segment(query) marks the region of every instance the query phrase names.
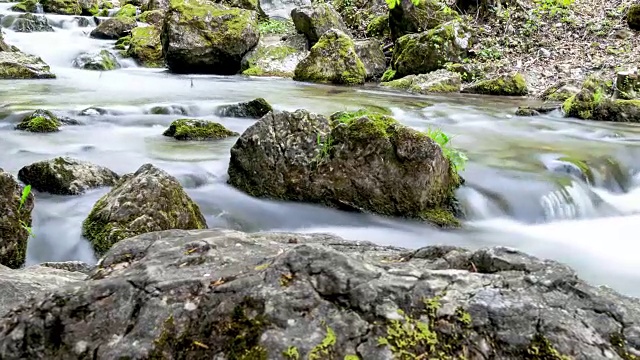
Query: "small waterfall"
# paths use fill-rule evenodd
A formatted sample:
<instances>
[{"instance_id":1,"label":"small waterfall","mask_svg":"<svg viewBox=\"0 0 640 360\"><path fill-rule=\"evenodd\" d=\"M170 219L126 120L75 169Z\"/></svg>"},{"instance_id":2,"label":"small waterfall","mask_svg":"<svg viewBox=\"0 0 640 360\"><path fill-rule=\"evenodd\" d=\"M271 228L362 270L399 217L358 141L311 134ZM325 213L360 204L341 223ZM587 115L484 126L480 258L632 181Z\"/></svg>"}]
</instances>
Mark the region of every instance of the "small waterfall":
<instances>
[{"instance_id":1,"label":"small waterfall","mask_svg":"<svg viewBox=\"0 0 640 360\"><path fill-rule=\"evenodd\" d=\"M38 3L36 3L36 9L35 13L38 14L43 14L44 12L42 4Z\"/></svg>"},{"instance_id":2,"label":"small waterfall","mask_svg":"<svg viewBox=\"0 0 640 360\"><path fill-rule=\"evenodd\" d=\"M588 186L576 181L571 181L569 185L564 186L545 195L539 200L543 208L546 220L550 221L555 220L559 220L583 218L594 216L597 212L595 201L599 200L597 195L590 190Z\"/></svg>"}]
</instances>

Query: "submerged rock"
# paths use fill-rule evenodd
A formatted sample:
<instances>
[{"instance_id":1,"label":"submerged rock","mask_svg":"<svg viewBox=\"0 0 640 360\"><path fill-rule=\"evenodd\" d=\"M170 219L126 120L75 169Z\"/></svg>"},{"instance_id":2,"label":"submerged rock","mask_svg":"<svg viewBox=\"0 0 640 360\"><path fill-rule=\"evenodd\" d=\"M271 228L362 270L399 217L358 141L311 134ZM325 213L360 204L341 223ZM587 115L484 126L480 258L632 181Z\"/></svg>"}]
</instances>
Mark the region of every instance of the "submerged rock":
<instances>
[{"instance_id":1,"label":"submerged rock","mask_svg":"<svg viewBox=\"0 0 640 360\"><path fill-rule=\"evenodd\" d=\"M499 359L619 359L640 350L640 342L635 334L640 318L638 302L604 287L593 287L578 278L572 269L552 261L539 259L511 249L498 247L471 251L451 246L432 246L413 250L381 246L368 242L351 242L328 234L246 233L218 229L201 231L168 231L143 235L119 242L106 255L88 279L29 300L0 317L0 357L7 360L42 358L54 359L97 358L282 359L385 359L424 358L438 354L438 358ZM49 341L53 324L65 324L56 328L56 342Z\"/></svg>"},{"instance_id":2,"label":"submerged rock","mask_svg":"<svg viewBox=\"0 0 640 360\"><path fill-rule=\"evenodd\" d=\"M235 74L240 70L242 57L257 45L260 36L258 26L256 12L237 8L232 8L202 0L171 0L171 6L166 17L161 36L164 56L170 70L177 73L209 73L225 75Z\"/></svg>"},{"instance_id":3,"label":"submerged rock","mask_svg":"<svg viewBox=\"0 0 640 360\"><path fill-rule=\"evenodd\" d=\"M366 70L356 51L354 42L349 36L339 30L332 29L324 33L318 42L311 48L308 56L298 63L295 70L293 80L323 83L327 83L349 85L364 84L366 76Z\"/></svg>"},{"instance_id":4,"label":"submerged rock","mask_svg":"<svg viewBox=\"0 0 640 360\"><path fill-rule=\"evenodd\" d=\"M22 168L18 173L18 177L23 183L32 185L35 190L52 194L63 195L80 195L90 189L115 185L119 177L117 174L105 167L79 160L67 157L58 157L53 159L37 162Z\"/></svg>"},{"instance_id":5,"label":"submerged rock","mask_svg":"<svg viewBox=\"0 0 640 360\"><path fill-rule=\"evenodd\" d=\"M238 133L228 130L222 125L218 123L210 121L195 119L179 119L172 122L170 126L163 134L165 136L172 137L178 140L214 140L239 135Z\"/></svg>"},{"instance_id":6,"label":"submerged rock","mask_svg":"<svg viewBox=\"0 0 640 360\"><path fill-rule=\"evenodd\" d=\"M427 74L413 75L409 75L405 77L380 84L382 86L399 89L406 90L413 93L427 94L432 93L444 93L459 92L461 89L462 80L460 74L442 69Z\"/></svg>"},{"instance_id":7,"label":"submerged rock","mask_svg":"<svg viewBox=\"0 0 640 360\"><path fill-rule=\"evenodd\" d=\"M363 63L366 73L366 80L372 80L379 79L383 74L387 68L386 63L386 58L382 49L382 44L379 40L373 39L355 41L355 46L356 54Z\"/></svg>"},{"instance_id":8,"label":"submerged rock","mask_svg":"<svg viewBox=\"0 0 640 360\"><path fill-rule=\"evenodd\" d=\"M130 57L136 60L141 65L145 67L164 67L164 60L162 52L162 46L160 38L160 30L154 26L147 26L145 27L138 27L132 30L131 37L127 53Z\"/></svg>"},{"instance_id":9,"label":"submerged rock","mask_svg":"<svg viewBox=\"0 0 640 360\"><path fill-rule=\"evenodd\" d=\"M45 16L39 16L30 13L22 14L14 18L8 16L1 19L3 26L9 27L13 30L17 32L25 32L29 33L34 32L53 32L54 30L50 24Z\"/></svg>"},{"instance_id":10,"label":"submerged rock","mask_svg":"<svg viewBox=\"0 0 640 360\"><path fill-rule=\"evenodd\" d=\"M313 47L325 33L331 29L335 29L347 34L349 32L340 15L332 6L326 3L316 3L318 4L304 6L296 8L291 11L291 17L298 32L304 34L308 41L308 46Z\"/></svg>"},{"instance_id":11,"label":"submerged rock","mask_svg":"<svg viewBox=\"0 0 640 360\"><path fill-rule=\"evenodd\" d=\"M58 117L49 111L45 110L37 110L32 113L24 117L21 121L15 128L16 130L20 130L40 133L55 132L59 131L59 128L62 124Z\"/></svg>"},{"instance_id":12,"label":"submerged rock","mask_svg":"<svg viewBox=\"0 0 640 360\"><path fill-rule=\"evenodd\" d=\"M513 73L515 74L502 75L495 78L479 81L464 87L463 92L467 93L471 93L489 95L518 96L523 96L528 94L528 88L524 77L519 73Z\"/></svg>"},{"instance_id":13,"label":"submerged rock","mask_svg":"<svg viewBox=\"0 0 640 360\"><path fill-rule=\"evenodd\" d=\"M241 64L241 70L244 75L255 76L268 76L293 77L296 65L310 53L306 48L306 40L302 34L289 35L286 40L280 40L276 42L272 42L262 39L259 44L244 57Z\"/></svg>"},{"instance_id":14,"label":"submerged rock","mask_svg":"<svg viewBox=\"0 0 640 360\"><path fill-rule=\"evenodd\" d=\"M161 105L152 107L149 111L150 114L159 115L188 115L189 111L187 107L180 105Z\"/></svg>"},{"instance_id":15,"label":"submerged rock","mask_svg":"<svg viewBox=\"0 0 640 360\"><path fill-rule=\"evenodd\" d=\"M116 40L120 38L131 34L131 31L138 25L135 19L128 17L121 17L119 18L109 18L101 22L90 34L91 38L111 40Z\"/></svg>"},{"instance_id":16,"label":"submerged rock","mask_svg":"<svg viewBox=\"0 0 640 360\"><path fill-rule=\"evenodd\" d=\"M105 71L114 70L120 68L121 66L118 62L117 58L110 51L106 50L99 50L101 51L90 53L85 53L80 55L74 60L72 64L74 67L89 70Z\"/></svg>"},{"instance_id":17,"label":"submerged rock","mask_svg":"<svg viewBox=\"0 0 640 360\"><path fill-rule=\"evenodd\" d=\"M389 26L392 40L395 40L404 35L421 32L436 28L445 23L459 18L458 13L441 0L421 0L417 5L411 0L400 0L398 5L389 11Z\"/></svg>"},{"instance_id":18,"label":"submerged rock","mask_svg":"<svg viewBox=\"0 0 640 360\"><path fill-rule=\"evenodd\" d=\"M52 73L50 67L39 57L31 55L18 51L0 51L0 80L5 79L11 79L15 80L20 79L52 79L56 78L56 75Z\"/></svg>"},{"instance_id":19,"label":"submerged rock","mask_svg":"<svg viewBox=\"0 0 640 360\"><path fill-rule=\"evenodd\" d=\"M31 215L34 205L34 197L32 193L29 193L21 207L21 200L24 188L19 184L14 176L0 169L0 265L8 266L10 268L19 268L24 264L26 255L27 242L29 235L29 230L26 228L31 226L32 219ZM6 293L3 289L2 294Z\"/></svg>"},{"instance_id":20,"label":"submerged rock","mask_svg":"<svg viewBox=\"0 0 640 360\"><path fill-rule=\"evenodd\" d=\"M133 174L124 175L114 188L97 202L83 223L83 234L91 243L97 255L102 255L115 243L128 237L155 231L173 229L201 229L206 228L206 222L197 204L192 201L175 178L164 171L149 164L144 164Z\"/></svg>"},{"instance_id":21,"label":"submerged rock","mask_svg":"<svg viewBox=\"0 0 640 360\"><path fill-rule=\"evenodd\" d=\"M215 113L217 116L226 117L249 118L259 119L273 110L271 105L263 98L257 98L250 101L233 104L223 105L216 108Z\"/></svg>"},{"instance_id":22,"label":"submerged rock","mask_svg":"<svg viewBox=\"0 0 640 360\"><path fill-rule=\"evenodd\" d=\"M336 113L330 119L301 110L294 112L271 112L247 129L232 148L228 172L230 184L253 196L314 203L345 209L371 212L389 216L399 216L426 220L441 226L455 226L459 222L454 218L455 208L454 190L460 185L460 179L438 145L425 134L401 125L392 118L384 115L362 111L351 113Z\"/></svg>"}]
</instances>

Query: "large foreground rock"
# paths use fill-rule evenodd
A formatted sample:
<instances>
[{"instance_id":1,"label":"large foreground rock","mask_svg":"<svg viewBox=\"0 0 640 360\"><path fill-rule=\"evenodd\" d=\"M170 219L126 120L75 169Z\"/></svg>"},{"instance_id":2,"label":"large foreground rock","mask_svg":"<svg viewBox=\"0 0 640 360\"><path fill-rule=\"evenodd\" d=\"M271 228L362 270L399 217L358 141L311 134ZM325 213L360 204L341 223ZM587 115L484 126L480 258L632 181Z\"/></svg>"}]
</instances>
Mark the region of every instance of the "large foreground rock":
<instances>
[{"instance_id":1,"label":"large foreground rock","mask_svg":"<svg viewBox=\"0 0 640 360\"><path fill-rule=\"evenodd\" d=\"M0 169L0 264L12 268L17 268L23 265L26 255L27 241L29 234L28 230L23 226L31 226L31 212L34 206L34 196L30 193L21 208L20 205L23 188L17 181L14 176Z\"/></svg>"},{"instance_id":2,"label":"large foreground rock","mask_svg":"<svg viewBox=\"0 0 640 360\"><path fill-rule=\"evenodd\" d=\"M23 183L32 185L33 188L41 192L62 195L79 195L90 189L115 185L120 176L105 167L87 162L67 157L58 157L53 159L37 162L22 168L18 173L18 177Z\"/></svg>"},{"instance_id":3,"label":"large foreground rock","mask_svg":"<svg viewBox=\"0 0 640 360\"><path fill-rule=\"evenodd\" d=\"M169 231L142 235L116 244L91 274L90 280L68 286L23 304L0 318L0 359L177 359L353 359L384 360L413 358L432 359L572 359L581 360L628 359L640 350L640 307L636 299L627 298L607 289L592 287L580 280L570 268L554 262L541 260L506 248L484 249L472 252L460 248L440 246L411 250L377 246L366 242L349 242L333 236L274 233L249 234L218 229L201 231Z\"/></svg>"},{"instance_id":4,"label":"large foreground rock","mask_svg":"<svg viewBox=\"0 0 640 360\"><path fill-rule=\"evenodd\" d=\"M335 113L331 119L302 110L294 112L271 112L247 129L232 148L228 172L230 184L254 196L317 203L344 209L368 211L390 216L402 216L427 220L442 226L456 225L458 221L454 217L454 190L458 187L460 179L443 154L439 146L424 134L399 124L393 118L378 114L361 111L352 113Z\"/></svg>"},{"instance_id":5,"label":"large foreground rock","mask_svg":"<svg viewBox=\"0 0 640 360\"><path fill-rule=\"evenodd\" d=\"M172 0L171 5L164 23L161 38L164 56L170 70L177 73L209 73L227 75L236 73L240 70L242 57L258 44L259 36L257 14L253 11L236 8L232 8L202 0Z\"/></svg>"},{"instance_id":6,"label":"large foreground rock","mask_svg":"<svg viewBox=\"0 0 640 360\"><path fill-rule=\"evenodd\" d=\"M83 234L91 243L96 253L101 256L115 243L125 238L154 231L173 229L201 229L206 228L206 222L199 208L184 191L177 179L160 169L150 164L144 164L133 174L124 175L112 190L104 196L96 203L83 224Z\"/></svg>"},{"instance_id":7,"label":"large foreground rock","mask_svg":"<svg viewBox=\"0 0 640 360\"><path fill-rule=\"evenodd\" d=\"M90 34L91 38L110 40L115 40L130 35L132 30L137 26L136 19L129 17L119 17L117 18L113 17L100 22L100 23Z\"/></svg>"}]
</instances>

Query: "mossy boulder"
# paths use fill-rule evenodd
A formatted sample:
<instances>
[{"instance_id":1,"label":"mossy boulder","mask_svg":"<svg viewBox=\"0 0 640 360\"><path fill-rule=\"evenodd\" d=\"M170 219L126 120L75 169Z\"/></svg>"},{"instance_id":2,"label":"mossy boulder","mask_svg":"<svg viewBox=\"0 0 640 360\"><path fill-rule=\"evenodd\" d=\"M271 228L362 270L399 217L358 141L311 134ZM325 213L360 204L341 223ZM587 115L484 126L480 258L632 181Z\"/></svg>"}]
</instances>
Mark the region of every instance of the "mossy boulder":
<instances>
[{"instance_id":1,"label":"mossy boulder","mask_svg":"<svg viewBox=\"0 0 640 360\"><path fill-rule=\"evenodd\" d=\"M129 36L122 37L117 40L114 45L114 49L119 50L127 50L131 42L131 35L127 35Z\"/></svg>"},{"instance_id":2,"label":"mossy boulder","mask_svg":"<svg viewBox=\"0 0 640 360\"><path fill-rule=\"evenodd\" d=\"M146 26L144 27L137 27L132 30L131 36L127 52L127 55L136 60L141 65L145 67L164 67L164 60L162 52L162 46L160 38L161 31L155 26Z\"/></svg>"},{"instance_id":3,"label":"mossy boulder","mask_svg":"<svg viewBox=\"0 0 640 360\"><path fill-rule=\"evenodd\" d=\"M322 83L342 84L347 85L364 84L366 77L366 70L356 51L354 41L347 35L340 30L332 29L325 33L315 45L311 48L308 56L297 64L294 74L294 80Z\"/></svg>"},{"instance_id":4,"label":"mossy boulder","mask_svg":"<svg viewBox=\"0 0 640 360\"><path fill-rule=\"evenodd\" d=\"M613 93L613 82L594 75L586 79L582 85L580 91L566 100L565 101L562 106L565 116L569 117L573 117L581 119L594 119L594 111L610 97Z\"/></svg>"},{"instance_id":5,"label":"mossy boulder","mask_svg":"<svg viewBox=\"0 0 640 360\"><path fill-rule=\"evenodd\" d=\"M17 12L36 13L38 10L38 6L39 2L36 0L23 0L9 8L13 11Z\"/></svg>"},{"instance_id":6,"label":"mossy boulder","mask_svg":"<svg viewBox=\"0 0 640 360\"><path fill-rule=\"evenodd\" d=\"M178 105L159 105L157 106L153 106L149 111L150 114L157 115L189 115L189 110L186 106Z\"/></svg>"},{"instance_id":7,"label":"mossy boulder","mask_svg":"<svg viewBox=\"0 0 640 360\"><path fill-rule=\"evenodd\" d=\"M640 31L640 4L632 4L629 8L629 9L626 16L627 23L630 29L638 31Z\"/></svg>"},{"instance_id":8,"label":"mossy boulder","mask_svg":"<svg viewBox=\"0 0 640 360\"><path fill-rule=\"evenodd\" d=\"M512 74L503 75L493 78L479 81L466 86L463 90L463 92L468 93L491 95L516 96L523 96L528 94L528 89L525 78L519 73L514 73Z\"/></svg>"},{"instance_id":9,"label":"mossy boulder","mask_svg":"<svg viewBox=\"0 0 640 360\"><path fill-rule=\"evenodd\" d=\"M31 55L18 51L12 47L9 51L0 51L0 79L9 79L13 80L22 79L52 79L56 78L56 75L52 73L49 66L39 57ZM0 40L0 46L4 45Z\"/></svg>"},{"instance_id":10,"label":"mossy boulder","mask_svg":"<svg viewBox=\"0 0 640 360\"><path fill-rule=\"evenodd\" d=\"M121 17L117 18L113 18L109 18L103 21L90 33L90 37L98 39L115 40L130 35L132 30L138 25L135 19L130 17Z\"/></svg>"},{"instance_id":11,"label":"mossy boulder","mask_svg":"<svg viewBox=\"0 0 640 360\"><path fill-rule=\"evenodd\" d=\"M161 37L165 59L170 70L176 73L208 73L226 75L237 73L240 69L242 57L258 44L260 34L258 29L257 14L249 10L228 7L203 0L171 0L171 6L166 17Z\"/></svg>"},{"instance_id":12,"label":"mossy boulder","mask_svg":"<svg viewBox=\"0 0 640 360\"><path fill-rule=\"evenodd\" d=\"M218 123L210 121L195 119L179 119L172 122L170 126L163 134L165 136L172 137L177 140L197 140L197 141L221 139L239 135L240 134L229 130L222 125Z\"/></svg>"},{"instance_id":13,"label":"mossy boulder","mask_svg":"<svg viewBox=\"0 0 640 360\"><path fill-rule=\"evenodd\" d=\"M389 18L388 14L384 14L386 15L381 15L374 18L368 23L366 30L366 34L368 37L385 38L390 36Z\"/></svg>"},{"instance_id":14,"label":"mossy boulder","mask_svg":"<svg viewBox=\"0 0 640 360\"><path fill-rule=\"evenodd\" d=\"M115 185L119 178L117 174L105 167L93 164L88 162L66 157L59 157L49 160L40 161L24 167L19 171L18 176L19 180L26 184L30 184L37 191L60 195L79 195L84 193L90 189Z\"/></svg>"},{"instance_id":15,"label":"mossy boulder","mask_svg":"<svg viewBox=\"0 0 640 360\"><path fill-rule=\"evenodd\" d=\"M268 17L263 10L260 3L260 0L211 0L215 3L218 3L229 7L238 8L254 11L257 13L259 19L267 19Z\"/></svg>"},{"instance_id":16,"label":"mossy boulder","mask_svg":"<svg viewBox=\"0 0 640 360\"><path fill-rule=\"evenodd\" d=\"M447 63L456 63L460 62L465 58L472 44L472 38L470 30L464 23L457 21L453 21L444 24L437 28L417 34L412 34L406 35L398 39L395 44L392 61L392 67L396 72L396 77L402 77L413 74L421 74L444 68Z\"/></svg>"},{"instance_id":17,"label":"mossy boulder","mask_svg":"<svg viewBox=\"0 0 640 360\"><path fill-rule=\"evenodd\" d=\"M153 10L149 11L145 11L139 16L139 20L148 24L153 25L160 29L162 28L162 24L166 13L166 11L162 10Z\"/></svg>"},{"instance_id":18,"label":"mossy boulder","mask_svg":"<svg viewBox=\"0 0 640 360\"><path fill-rule=\"evenodd\" d=\"M170 1L168 0L145 0L143 5L140 8L146 11L154 11L159 10L165 12L169 9L170 5Z\"/></svg>"},{"instance_id":19,"label":"mossy boulder","mask_svg":"<svg viewBox=\"0 0 640 360\"><path fill-rule=\"evenodd\" d=\"M563 102L580 92L580 87L566 81L562 81L558 83L553 85L548 88L542 93L540 97L545 101L556 102Z\"/></svg>"},{"instance_id":20,"label":"mossy boulder","mask_svg":"<svg viewBox=\"0 0 640 360\"><path fill-rule=\"evenodd\" d=\"M30 192L22 206L20 205L23 189L14 176L0 169L0 267L5 266L15 269L20 268L25 262L28 237L30 232L24 227L30 227L32 222L31 212L34 206L34 194Z\"/></svg>"},{"instance_id":21,"label":"mossy boulder","mask_svg":"<svg viewBox=\"0 0 640 360\"><path fill-rule=\"evenodd\" d=\"M97 14L99 10L99 4L98 0L41 0L40 3L45 13L54 13L64 15L85 15L89 16Z\"/></svg>"},{"instance_id":22,"label":"mossy boulder","mask_svg":"<svg viewBox=\"0 0 640 360\"><path fill-rule=\"evenodd\" d=\"M389 15L389 26L392 40L396 40L405 35L415 33L420 33L438 27L447 22L454 20L459 19L459 14L451 8L442 0L421 0L417 5L411 0L401 0L400 3L390 10Z\"/></svg>"},{"instance_id":23,"label":"mossy boulder","mask_svg":"<svg viewBox=\"0 0 640 360\"><path fill-rule=\"evenodd\" d=\"M0 30L0 52L12 52L16 50L16 49L5 42L3 36L2 30Z\"/></svg>"},{"instance_id":24,"label":"mossy boulder","mask_svg":"<svg viewBox=\"0 0 640 360\"><path fill-rule=\"evenodd\" d=\"M640 123L640 100L606 99L596 106L593 112L593 119L595 120L617 122L625 122Z\"/></svg>"},{"instance_id":25,"label":"mossy boulder","mask_svg":"<svg viewBox=\"0 0 640 360\"><path fill-rule=\"evenodd\" d=\"M298 32L304 34L307 38L309 47L314 46L326 32L331 29L337 29L349 35L349 31L340 15L330 4L324 3L316 3L318 4L304 6L295 8L291 12L291 17Z\"/></svg>"},{"instance_id":26,"label":"mossy boulder","mask_svg":"<svg viewBox=\"0 0 640 360\"><path fill-rule=\"evenodd\" d=\"M150 232L173 229L203 229L207 227L206 222L197 204L192 201L175 178L164 171L150 164L144 164L135 173L123 176L113 189L97 202L83 223L83 234L91 243L95 252L99 256L103 255L115 243L126 238Z\"/></svg>"},{"instance_id":27,"label":"mossy boulder","mask_svg":"<svg viewBox=\"0 0 640 360\"><path fill-rule=\"evenodd\" d=\"M537 106L519 106L514 114L517 116L536 116L549 113L554 111L560 109L560 105L555 104L544 104Z\"/></svg>"},{"instance_id":28,"label":"mossy boulder","mask_svg":"<svg viewBox=\"0 0 640 360\"><path fill-rule=\"evenodd\" d=\"M114 17L128 17L135 18L137 14L138 8L135 6L131 4L127 4L123 6L115 13Z\"/></svg>"},{"instance_id":29,"label":"mossy boulder","mask_svg":"<svg viewBox=\"0 0 640 360\"><path fill-rule=\"evenodd\" d=\"M376 39L368 39L366 40L355 41L355 49L359 59L361 60L364 66L366 74L366 80L375 80L380 78L386 70L386 58L382 48L382 43Z\"/></svg>"},{"instance_id":30,"label":"mossy boulder","mask_svg":"<svg viewBox=\"0 0 640 360\"><path fill-rule=\"evenodd\" d=\"M86 53L82 54L75 59L72 64L74 67L87 70L105 71L114 70L120 68L121 66L118 62L117 58L110 51L106 50L99 50L101 51L90 53Z\"/></svg>"},{"instance_id":31,"label":"mossy boulder","mask_svg":"<svg viewBox=\"0 0 640 360\"><path fill-rule=\"evenodd\" d=\"M413 75L409 75L403 78L381 83L381 86L406 90L413 93L425 94L434 93L449 93L460 92L462 83L460 75L447 70L441 69L427 74Z\"/></svg>"},{"instance_id":32,"label":"mossy boulder","mask_svg":"<svg viewBox=\"0 0 640 360\"><path fill-rule=\"evenodd\" d=\"M257 98L250 101L233 104L222 105L216 108L215 113L218 116L225 117L248 118L258 119L261 118L273 110L271 105L263 98Z\"/></svg>"},{"instance_id":33,"label":"mossy boulder","mask_svg":"<svg viewBox=\"0 0 640 360\"><path fill-rule=\"evenodd\" d=\"M461 181L454 168L438 145L425 134L402 125L391 117L377 113L362 111L347 113L337 113L328 118L301 110L294 112L271 112L247 129L232 148L228 173L230 184L252 196L323 204L331 207L425 220L441 226L455 226L459 223L455 217L456 209L454 193Z\"/></svg>"},{"instance_id":34,"label":"mossy boulder","mask_svg":"<svg viewBox=\"0 0 640 360\"><path fill-rule=\"evenodd\" d=\"M356 38L366 38L369 26L372 21L381 17L386 17L387 21L387 30L388 28L388 16L389 8L385 0L333 0L331 2L336 11L340 14L346 25L350 30L352 35Z\"/></svg>"},{"instance_id":35,"label":"mossy boulder","mask_svg":"<svg viewBox=\"0 0 640 360\"><path fill-rule=\"evenodd\" d=\"M266 76L293 77L296 65L310 53L306 48L306 39L303 34L288 35L285 40L278 39L274 41L263 38L255 48L245 55L241 63L241 70L244 75L257 76Z\"/></svg>"},{"instance_id":36,"label":"mossy boulder","mask_svg":"<svg viewBox=\"0 0 640 360\"><path fill-rule=\"evenodd\" d=\"M56 115L49 111L45 110L36 110L22 119L20 123L16 125L15 129L24 131L42 133L55 132L59 131L59 127L63 124L60 120Z\"/></svg>"},{"instance_id":37,"label":"mossy boulder","mask_svg":"<svg viewBox=\"0 0 640 360\"><path fill-rule=\"evenodd\" d=\"M49 23L46 17L44 16L35 15L31 13L27 13L16 16L6 16L1 19L0 24L6 28L10 28L14 31L19 32L25 32L29 33L34 32L53 32L54 30L52 26Z\"/></svg>"}]
</instances>

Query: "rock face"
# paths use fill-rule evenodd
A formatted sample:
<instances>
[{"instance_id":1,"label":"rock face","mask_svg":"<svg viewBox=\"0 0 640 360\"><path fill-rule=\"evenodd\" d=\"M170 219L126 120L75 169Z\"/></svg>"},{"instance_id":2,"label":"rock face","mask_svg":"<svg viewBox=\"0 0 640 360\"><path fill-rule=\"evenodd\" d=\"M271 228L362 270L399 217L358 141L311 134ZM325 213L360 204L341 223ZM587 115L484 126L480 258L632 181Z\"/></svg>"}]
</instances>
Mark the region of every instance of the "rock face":
<instances>
[{"instance_id":1,"label":"rock face","mask_svg":"<svg viewBox=\"0 0 640 360\"><path fill-rule=\"evenodd\" d=\"M75 59L72 64L75 67L87 70L105 71L114 70L120 68L121 66L118 62L116 57L112 53L107 50L102 50L92 53L86 53L82 54Z\"/></svg>"},{"instance_id":2,"label":"rock face","mask_svg":"<svg viewBox=\"0 0 640 360\"><path fill-rule=\"evenodd\" d=\"M373 39L355 41L355 47L356 53L362 62L366 72L366 79L369 80L379 79L383 74L387 68L385 55L382 49L382 44L379 40Z\"/></svg>"},{"instance_id":3,"label":"rock face","mask_svg":"<svg viewBox=\"0 0 640 360\"><path fill-rule=\"evenodd\" d=\"M442 69L427 74L413 75L409 75L400 79L390 81L381 83L382 86L406 90L413 93L427 94L432 93L441 93L460 92L462 83L460 74Z\"/></svg>"},{"instance_id":4,"label":"rock face","mask_svg":"<svg viewBox=\"0 0 640 360\"><path fill-rule=\"evenodd\" d=\"M111 40L116 40L122 37L129 35L133 29L137 26L135 19L128 17L121 17L117 18L109 18L101 22L89 35L93 38Z\"/></svg>"},{"instance_id":5,"label":"rock face","mask_svg":"<svg viewBox=\"0 0 640 360\"><path fill-rule=\"evenodd\" d=\"M392 40L395 40L406 34L418 33L438 27L442 24L460 18L456 11L448 7L444 1L440 0L421 0L417 6L412 0L400 0L400 4L391 9L389 15L389 24Z\"/></svg>"},{"instance_id":6,"label":"rock face","mask_svg":"<svg viewBox=\"0 0 640 360\"><path fill-rule=\"evenodd\" d=\"M230 184L254 196L317 203L344 209L366 211L391 216L401 216L426 220L441 226L454 226L458 223L454 216L455 201L453 192L459 185L460 179L436 143L424 134L399 124L393 118L379 114L362 111L351 113L336 113L330 119L301 110L294 112L273 112L265 116L245 131L231 149L231 157L228 171Z\"/></svg>"},{"instance_id":7,"label":"rock face","mask_svg":"<svg viewBox=\"0 0 640 360\"><path fill-rule=\"evenodd\" d=\"M262 117L273 110L271 105L263 98L257 98L250 101L219 106L215 111L217 116L227 117L250 118L258 119Z\"/></svg>"},{"instance_id":8,"label":"rock face","mask_svg":"<svg viewBox=\"0 0 640 360\"><path fill-rule=\"evenodd\" d=\"M336 29L348 34L348 30L339 13L336 12L330 4L322 3L304 6L291 10L291 17L298 32L304 34L307 38L309 47L312 47L329 29Z\"/></svg>"},{"instance_id":9,"label":"rock face","mask_svg":"<svg viewBox=\"0 0 640 360\"><path fill-rule=\"evenodd\" d=\"M22 14L17 17L12 19L8 16L2 19L2 25L4 26L9 25L11 29L17 32L52 32L55 30L53 28L49 23L45 16L39 16L29 13L26 14Z\"/></svg>"},{"instance_id":10,"label":"rock face","mask_svg":"<svg viewBox=\"0 0 640 360\"><path fill-rule=\"evenodd\" d=\"M162 52L162 46L160 38L160 30L154 26L148 26L146 27L138 27L132 30L131 38L127 54L134 59L141 65L147 67L164 67L164 60Z\"/></svg>"},{"instance_id":11,"label":"rock face","mask_svg":"<svg viewBox=\"0 0 640 360\"><path fill-rule=\"evenodd\" d=\"M311 48L308 56L298 63L295 70L293 80L323 83L342 84L346 85L363 84L366 78L366 70L356 51L355 45L352 39L340 30L332 29L324 33L318 42Z\"/></svg>"},{"instance_id":12,"label":"rock face","mask_svg":"<svg viewBox=\"0 0 640 360\"><path fill-rule=\"evenodd\" d=\"M466 56L467 52L470 48L472 41L470 33L463 23L456 21L452 21L434 29L422 33L406 35L398 39L395 45L392 61L392 66L396 73L396 77L403 77L407 75L427 73L433 71L443 68L446 63L457 63L462 61Z\"/></svg>"},{"instance_id":13,"label":"rock face","mask_svg":"<svg viewBox=\"0 0 640 360\"><path fill-rule=\"evenodd\" d=\"M83 280L88 276L80 272L74 272L62 270L47 266L36 266L18 270L12 270L0 265L0 286L3 290L0 296L0 317L13 308L22 304L29 299L43 294L49 291L57 290L66 285L78 282ZM64 267L65 263L54 263Z\"/></svg>"},{"instance_id":14,"label":"rock face","mask_svg":"<svg viewBox=\"0 0 640 360\"><path fill-rule=\"evenodd\" d=\"M240 135L237 133L229 130L220 124L210 121L194 119L180 119L174 121L170 126L163 134L165 136L172 137L178 140L213 140Z\"/></svg>"},{"instance_id":15,"label":"rock face","mask_svg":"<svg viewBox=\"0 0 640 360\"><path fill-rule=\"evenodd\" d=\"M14 176L0 169L0 264L12 268L17 268L23 265L26 255L27 241L29 234L28 230L23 226L31 226L31 212L34 206L34 196L30 193L21 208L20 204L23 188L17 181Z\"/></svg>"},{"instance_id":16,"label":"rock face","mask_svg":"<svg viewBox=\"0 0 640 360\"><path fill-rule=\"evenodd\" d=\"M293 77L297 64L309 54L307 47L307 41L303 34L297 34L293 35L288 35L285 40L280 40L279 38L275 41L263 38L255 48L245 55L241 64L241 70L244 75L255 76L266 76Z\"/></svg>"},{"instance_id":17,"label":"rock face","mask_svg":"<svg viewBox=\"0 0 640 360\"><path fill-rule=\"evenodd\" d=\"M242 57L258 44L259 34L256 12L237 8L232 8L202 0L173 0L164 23L161 37L164 56L170 70L177 73L209 73L227 75L236 73L240 70Z\"/></svg>"},{"instance_id":18,"label":"rock face","mask_svg":"<svg viewBox=\"0 0 640 360\"><path fill-rule=\"evenodd\" d=\"M95 358L164 359L365 359L379 360L412 358L523 359L573 359L580 360L629 359L628 355L640 350L638 334L640 311L637 301L603 288L592 287L580 280L571 269L555 262L541 260L510 249L494 248L471 251L453 247L429 247L413 250L377 246L367 242L349 242L332 236L276 233L248 234L226 230L184 231L177 230L143 235L117 243L87 280L23 303L0 319L0 357L7 360L40 358L55 359Z\"/></svg>"},{"instance_id":19,"label":"rock face","mask_svg":"<svg viewBox=\"0 0 640 360\"><path fill-rule=\"evenodd\" d=\"M172 229L201 229L206 228L206 222L197 204L192 201L175 178L150 164L145 164L138 169L136 173L123 176L113 189L99 200L94 206L83 225L83 234L91 243L96 253L101 256L115 243L125 238L149 232Z\"/></svg>"},{"instance_id":20,"label":"rock face","mask_svg":"<svg viewBox=\"0 0 640 360\"><path fill-rule=\"evenodd\" d=\"M54 159L37 162L22 168L18 173L18 177L23 183L32 185L33 188L41 192L45 192L60 195L79 195L90 189L115 185L119 177L116 173L104 167L87 162L67 157L59 157Z\"/></svg>"},{"instance_id":21,"label":"rock face","mask_svg":"<svg viewBox=\"0 0 640 360\"><path fill-rule=\"evenodd\" d=\"M490 95L519 96L523 96L527 94L528 90L526 82L523 76L518 73L513 74L503 75L492 79L482 80L467 86L463 89L463 92L468 93L472 93Z\"/></svg>"}]
</instances>

